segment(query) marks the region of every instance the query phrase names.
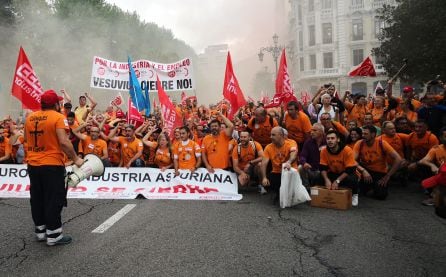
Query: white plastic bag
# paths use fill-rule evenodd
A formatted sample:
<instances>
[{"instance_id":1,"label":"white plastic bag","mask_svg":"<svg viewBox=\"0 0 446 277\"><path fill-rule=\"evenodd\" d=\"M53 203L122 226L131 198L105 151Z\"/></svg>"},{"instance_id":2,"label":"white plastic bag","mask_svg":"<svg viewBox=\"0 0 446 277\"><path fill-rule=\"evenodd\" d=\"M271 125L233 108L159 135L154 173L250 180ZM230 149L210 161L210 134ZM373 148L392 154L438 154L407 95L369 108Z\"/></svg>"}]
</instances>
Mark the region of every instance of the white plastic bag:
<instances>
[{"instance_id":1,"label":"white plastic bag","mask_svg":"<svg viewBox=\"0 0 446 277\"><path fill-rule=\"evenodd\" d=\"M294 167L289 170L285 170L282 166L281 184L280 191L280 208L289 207L312 200L302 183L300 176L298 172Z\"/></svg>"}]
</instances>

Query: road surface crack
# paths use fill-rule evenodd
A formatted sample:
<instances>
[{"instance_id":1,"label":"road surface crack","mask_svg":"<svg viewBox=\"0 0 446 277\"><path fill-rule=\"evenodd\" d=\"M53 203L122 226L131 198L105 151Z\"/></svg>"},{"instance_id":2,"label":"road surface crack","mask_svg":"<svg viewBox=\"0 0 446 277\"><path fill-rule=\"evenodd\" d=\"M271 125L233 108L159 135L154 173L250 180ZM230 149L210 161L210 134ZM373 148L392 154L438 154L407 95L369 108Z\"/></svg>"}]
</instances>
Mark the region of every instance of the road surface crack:
<instances>
[{"instance_id":1,"label":"road surface crack","mask_svg":"<svg viewBox=\"0 0 446 277\"><path fill-rule=\"evenodd\" d=\"M91 212L97 207L99 206L111 204L115 201L112 199L113 200L104 203L94 204L96 205L91 205L84 203L81 201L77 201L80 205L87 206L89 206L89 209L86 211L82 213L72 217L63 222L63 225L67 224L76 219L90 213Z\"/></svg>"}]
</instances>

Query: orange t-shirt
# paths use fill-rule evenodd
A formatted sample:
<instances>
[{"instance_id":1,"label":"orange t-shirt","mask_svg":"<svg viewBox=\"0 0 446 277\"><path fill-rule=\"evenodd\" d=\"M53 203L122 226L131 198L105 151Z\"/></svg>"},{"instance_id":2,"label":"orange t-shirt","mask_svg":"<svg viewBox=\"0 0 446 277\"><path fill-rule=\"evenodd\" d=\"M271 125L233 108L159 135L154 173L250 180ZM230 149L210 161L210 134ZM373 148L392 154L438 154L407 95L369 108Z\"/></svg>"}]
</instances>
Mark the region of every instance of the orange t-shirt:
<instances>
[{"instance_id":1,"label":"orange t-shirt","mask_svg":"<svg viewBox=\"0 0 446 277\"><path fill-rule=\"evenodd\" d=\"M108 149L109 159L112 164L119 164L121 159L121 147L119 142L109 141L108 144Z\"/></svg>"},{"instance_id":2,"label":"orange t-shirt","mask_svg":"<svg viewBox=\"0 0 446 277\"><path fill-rule=\"evenodd\" d=\"M353 150L356 156L358 154L358 162L364 167L368 170L381 173L387 173L387 169L386 156L391 155L390 153L394 152L397 154L395 150L384 140L379 140L375 138L375 140L372 146L368 146L364 140L359 140L355 145ZM382 146L380 145L382 142Z\"/></svg>"},{"instance_id":3,"label":"orange t-shirt","mask_svg":"<svg viewBox=\"0 0 446 277\"><path fill-rule=\"evenodd\" d=\"M6 137L4 137L4 141L2 142L0 142L0 157L2 157L9 154L10 156L12 153L12 148L10 144L9 143L9 139Z\"/></svg>"},{"instance_id":4,"label":"orange t-shirt","mask_svg":"<svg viewBox=\"0 0 446 277\"><path fill-rule=\"evenodd\" d=\"M117 138L119 138L119 142L121 146L121 155L123 163L122 166L125 166L137 153L143 149L143 144L140 139L134 138L134 140L130 142L129 142L126 137L121 136Z\"/></svg>"},{"instance_id":5,"label":"orange t-shirt","mask_svg":"<svg viewBox=\"0 0 446 277\"><path fill-rule=\"evenodd\" d=\"M240 146L242 145L237 145L233 148L232 153L232 159L234 160L238 160L238 167L243 170L248 163L253 160L256 159L256 151L257 153L257 157L261 157L260 156L259 152L263 150L261 146L258 142L252 141L250 141L246 147Z\"/></svg>"},{"instance_id":6,"label":"orange t-shirt","mask_svg":"<svg viewBox=\"0 0 446 277\"><path fill-rule=\"evenodd\" d=\"M382 140L387 142L400 156L400 157L404 158L405 156L404 149L408 139L409 135L401 133L396 133L394 137L390 137L384 134L377 137L375 138L378 139L382 139Z\"/></svg>"},{"instance_id":7,"label":"orange t-shirt","mask_svg":"<svg viewBox=\"0 0 446 277\"><path fill-rule=\"evenodd\" d=\"M417 111L422 105L423 104L419 101L415 99L411 99L411 103L415 111ZM400 97L397 98L398 103L401 103L405 101ZM399 111L400 113L401 109L399 105L398 104L397 111Z\"/></svg>"},{"instance_id":8,"label":"orange t-shirt","mask_svg":"<svg viewBox=\"0 0 446 277\"><path fill-rule=\"evenodd\" d=\"M107 143L103 140L99 138L97 140L93 141L91 137L92 136L87 136L86 139L81 141L82 145L82 153L85 155L90 154L94 154L98 156L98 157L102 157L103 155L103 150L108 148L107 147Z\"/></svg>"},{"instance_id":9,"label":"orange t-shirt","mask_svg":"<svg viewBox=\"0 0 446 277\"><path fill-rule=\"evenodd\" d=\"M381 120L384 114L384 110L383 108L379 108L375 107L370 111L373 116L373 121L376 126L381 127Z\"/></svg>"},{"instance_id":10,"label":"orange t-shirt","mask_svg":"<svg viewBox=\"0 0 446 277\"><path fill-rule=\"evenodd\" d=\"M255 141L259 142L262 146L263 147L271 143L271 132L272 128L278 126L276 119L272 119L272 126L270 123L270 117L271 116L267 115L265 121L262 123L256 123L256 122L255 118L252 118L248 123L247 127L252 130L252 137Z\"/></svg>"},{"instance_id":11,"label":"orange t-shirt","mask_svg":"<svg viewBox=\"0 0 446 277\"><path fill-rule=\"evenodd\" d=\"M178 169L190 169L188 170L195 168L197 162L197 158L201 156L201 149L199 145L193 141L189 139L185 143L182 141L177 143L175 147L173 152L174 154L174 159L178 160Z\"/></svg>"},{"instance_id":12,"label":"orange t-shirt","mask_svg":"<svg viewBox=\"0 0 446 277\"><path fill-rule=\"evenodd\" d=\"M297 150L297 146L294 140L285 140L284 144L279 148L273 143L267 145L264 150L264 157L268 158L271 162L272 166L272 173L281 173L282 169L282 164L288 161L290 157L290 153ZM292 167L297 168L297 161L293 161Z\"/></svg>"},{"instance_id":13,"label":"orange t-shirt","mask_svg":"<svg viewBox=\"0 0 446 277\"><path fill-rule=\"evenodd\" d=\"M202 142L201 150L205 153L208 163L214 168L225 169L229 167L229 142L231 138L226 135L225 131L220 131L219 135L216 137L210 134L205 136Z\"/></svg>"},{"instance_id":14,"label":"orange t-shirt","mask_svg":"<svg viewBox=\"0 0 446 277\"><path fill-rule=\"evenodd\" d=\"M358 104L354 104L349 102L344 102L347 112L348 110L347 122L354 120L357 122L359 127L361 127L363 124L365 115L368 111L367 107L365 106L359 106Z\"/></svg>"},{"instance_id":15,"label":"orange t-shirt","mask_svg":"<svg viewBox=\"0 0 446 277\"><path fill-rule=\"evenodd\" d=\"M347 137L349 134L348 130L340 123L335 121L332 121L332 123L334 127L334 128L337 132L345 137ZM325 128L325 132L328 132L329 129Z\"/></svg>"},{"instance_id":16,"label":"orange t-shirt","mask_svg":"<svg viewBox=\"0 0 446 277\"><path fill-rule=\"evenodd\" d=\"M402 112L398 112L395 114L395 118L404 117L406 117L409 121L414 122L416 122L418 118L418 114L417 113L413 111L407 111L409 112L400 111Z\"/></svg>"},{"instance_id":17,"label":"orange t-shirt","mask_svg":"<svg viewBox=\"0 0 446 277\"><path fill-rule=\"evenodd\" d=\"M27 117L25 125L25 135L27 142L27 163L33 166L51 165L64 166L64 154L60 146L56 132L56 129L60 129L69 130L68 123L64 115L54 110L48 110L44 111L38 111L34 112Z\"/></svg>"},{"instance_id":18,"label":"orange t-shirt","mask_svg":"<svg viewBox=\"0 0 446 277\"><path fill-rule=\"evenodd\" d=\"M159 168L166 167L172 164L173 163L171 153L168 147L158 147L158 143L156 142L154 142L153 148L156 152L155 151L154 162L158 167Z\"/></svg>"},{"instance_id":19,"label":"orange t-shirt","mask_svg":"<svg viewBox=\"0 0 446 277\"><path fill-rule=\"evenodd\" d=\"M437 145L430 149L426 156L429 161L433 163L439 167L444 163L446 162L446 149L445 145Z\"/></svg>"},{"instance_id":20,"label":"orange t-shirt","mask_svg":"<svg viewBox=\"0 0 446 277\"><path fill-rule=\"evenodd\" d=\"M421 138L418 138L417 134L413 132L410 134L407 140L407 146L411 151L411 157L407 157L412 161L418 161L425 157L429 150L434 146L439 144L437 137L433 134L431 132L427 131L425 135Z\"/></svg>"},{"instance_id":21,"label":"orange t-shirt","mask_svg":"<svg viewBox=\"0 0 446 277\"><path fill-rule=\"evenodd\" d=\"M285 113L284 120L283 119L284 124L283 126L287 129L288 133L288 138L295 140L298 143L303 143L305 134L309 134L312 126L310 121L308 117L304 112L300 111L299 111L296 119L290 118L292 117L287 114L289 113Z\"/></svg>"},{"instance_id":22,"label":"orange t-shirt","mask_svg":"<svg viewBox=\"0 0 446 277\"><path fill-rule=\"evenodd\" d=\"M354 158L353 150L350 147L346 146L337 154L333 154L328 151L327 147L323 148L320 153L320 164L328 167L328 171L336 174L340 174L345 172L346 168L355 167L357 164Z\"/></svg>"}]
</instances>

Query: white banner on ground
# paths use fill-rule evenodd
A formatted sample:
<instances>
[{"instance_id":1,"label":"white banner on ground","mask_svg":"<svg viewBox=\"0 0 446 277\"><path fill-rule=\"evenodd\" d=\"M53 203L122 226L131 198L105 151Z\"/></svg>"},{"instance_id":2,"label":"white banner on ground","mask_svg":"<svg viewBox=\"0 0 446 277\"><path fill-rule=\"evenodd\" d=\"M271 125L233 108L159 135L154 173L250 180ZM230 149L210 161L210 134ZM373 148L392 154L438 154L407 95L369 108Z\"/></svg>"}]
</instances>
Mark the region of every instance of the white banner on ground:
<instances>
[{"instance_id":1,"label":"white banner on ground","mask_svg":"<svg viewBox=\"0 0 446 277\"><path fill-rule=\"evenodd\" d=\"M132 62L136 75L141 84L142 91L148 85L149 91L156 91L157 74L165 91L187 90L191 90L195 89L195 83L191 58L185 58L172 64L165 64L144 60L139 60ZM116 90L129 90L129 68L127 62L120 62L108 60L94 55L93 59L91 81L90 86L93 88Z\"/></svg>"},{"instance_id":2,"label":"white banner on ground","mask_svg":"<svg viewBox=\"0 0 446 277\"><path fill-rule=\"evenodd\" d=\"M215 173L209 173L206 169L201 168L192 173L187 170L180 170L180 175L175 177L172 169L162 172L158 169L150 168L106 168L104 175L100 177L91 177L83 181L75 188L70 188L68 192L68 198L126 199L134 199L139 193L149 199L178 199L201 200L241 200L243 196L238 193L237 179L235 173L222 170L216 170ZM27 172L26 165L2 165L0 168L0 198L29 198L29 178Z\"/></svg>"}]
</instances>

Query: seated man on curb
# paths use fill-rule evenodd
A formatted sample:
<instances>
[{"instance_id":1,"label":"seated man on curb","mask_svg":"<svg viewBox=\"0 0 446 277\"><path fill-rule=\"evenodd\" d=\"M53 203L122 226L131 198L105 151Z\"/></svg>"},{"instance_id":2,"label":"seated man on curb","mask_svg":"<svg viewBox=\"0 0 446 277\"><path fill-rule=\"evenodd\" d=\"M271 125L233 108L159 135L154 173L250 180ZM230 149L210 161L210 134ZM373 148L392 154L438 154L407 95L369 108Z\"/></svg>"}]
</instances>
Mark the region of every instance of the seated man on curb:
<instances>
[{"instance_id":1,"label":"seated man on curb","mask_svg":"<svg viewBox=\"0 0 446 277\"><path fill-rule=\"evenodd\" d=\"M325 132L324 127L321 123L315 123L312 127L310 132L311 138L306 140L300 152L299 157L299 173L301 177L303 185L307 188L314 185L321 184L321 177L319 168L320 160L320 151L325 144L325 140L324 136Z\"/></svg>"},{"instance_id":2,"label":"seated man on curb","mask_svg":"<svg viewBox=\"0 0 446 277\"><path fill-rule=\"evenodd\" d=\"M369 190L373 189L373 196L375 199L384 200L387 198L388 192L387 185L390 178L400 166L402 159L394 149L385 141L381 139L376 139L376 135L377 129L373 126L363 126L363 139L358 141L355 145L353 150L354 150L355 159L358 163L357 167L362 176L361 182L360 183L361 193L367 194ZM387 168L387 157L390 157L393 161L390 171Z\"/></svg>"},{"instance_id":3,"label":"seated man on curb","mask_svg":"<svg viewBox=\"0 0 446 277\"><path fill-rule=\"evenodd\" d=\"M237 175L240 186L246 186L252 179L260 181L260 163L262 159L263 155L263 150L261 146L258 142L253 141L248 131L241 131L239 135L240 137L240 143L233 149L232 154L233 168ZM267 191L260 185L260 191L263 195Z\"/></svg>"},{"instance_id":4,"label":"seated man on curb","mask_svg":"<svg viewBox=\"0 0 446 277\"><path fill-rule=\"evenodd\" d=\"M265 147L261 165L262 185L265 187L270 187L275 194L273 200L273 204L278 203L280 198L279 191L280 193L282 165L284 164L284 169L288 170L292 167L297 168L296 160L297 158L297 145L294 140L286 140L284 129L278 126L271 129L271 138L272 142ZM271 172L267 172L267 166L271 160L272 170Z\"/></svg>"},{"instance_id":5,"label":"seated man on curb","mask_svg":"<svg viewBox=\"0 0 446 277\"><path fill-rule=\"evenodd\" d=\"M352 191L352 206L358 206L358 179L355 173L357 163L354 158L353 150L349 147L340 142L340 136L335 130L328 130L326 137L327 146L321 150L320 157L320 164L321 174L327 189L334 190L339 189L339 187L349 187Z\"/></svg>"}]
</instances>

